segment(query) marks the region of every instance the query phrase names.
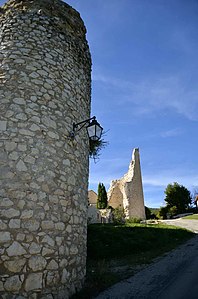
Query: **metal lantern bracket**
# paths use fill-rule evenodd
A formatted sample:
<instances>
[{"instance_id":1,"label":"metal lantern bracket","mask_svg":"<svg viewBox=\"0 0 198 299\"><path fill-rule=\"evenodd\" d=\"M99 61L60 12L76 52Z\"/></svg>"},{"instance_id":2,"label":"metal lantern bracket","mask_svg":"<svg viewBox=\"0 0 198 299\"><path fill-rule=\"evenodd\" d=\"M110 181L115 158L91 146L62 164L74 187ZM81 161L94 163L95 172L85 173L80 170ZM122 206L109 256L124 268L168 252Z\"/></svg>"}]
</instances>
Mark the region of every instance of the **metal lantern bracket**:
<instances>
[{"instance_id":1,"label":"metal lantern bracket","mask_svg":"<svg viewBox=\"0 0 198 299\"><path fill-rule=\"evenodd\" d=\"M92 126L92 124L93 122L93 125L98 127L99 129L99 134L100 136L95 136L96 134L95 135L90 137L90 135L89 137L94 140L96 140L100 139L102 133L103 128L100 125L96 120L96 117L94 116L90 118L83 121L77 123L73 123L73 129L71 133L70 131L70 138L74 138L77 132L79 132L82 128L86 126L87 130ZM92 122L90 122L91 120ZM87 127L86 125L87 123ZM89 135L89 131L88 134Z\"/></svg>"},{"instance_id":2,"label":"metal lantern bracket","mask_svg":"<svg viewBox=\"0 0 198 299\"><path fill-rule=\"evenodd\" d=\"M73 131L75 135L75 131L76 132L80 131L84 126L85 128L85 126L88 122L89 124L91 120L96 120L96 119L95 115L94 117L88 119L80 122L78 123L73 123ZM76 128L79 126L82 125L79 129Z\"/></svg>"}]
</instances>

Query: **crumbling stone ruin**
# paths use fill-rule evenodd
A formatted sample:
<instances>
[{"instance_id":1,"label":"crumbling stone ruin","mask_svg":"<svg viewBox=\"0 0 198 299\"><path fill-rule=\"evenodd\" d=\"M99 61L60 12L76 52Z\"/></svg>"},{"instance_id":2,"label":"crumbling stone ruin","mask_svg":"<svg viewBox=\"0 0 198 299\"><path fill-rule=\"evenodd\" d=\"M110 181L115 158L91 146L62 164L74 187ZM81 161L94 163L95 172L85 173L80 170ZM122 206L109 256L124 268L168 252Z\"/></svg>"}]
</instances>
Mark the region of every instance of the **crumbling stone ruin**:
<instances>
[{"instance_id":1,"label":"crumbling stone ruin","mask_svg":"<svg viewBox=\"0 0 198 299\"><path fill-rule=\"evenodd\" d=\"M142 181L140 162L139 149L135 148L133 152L132 159L130 163L128 172L124 175L121 179L112 181L108 193L108 205L114 208L124 208L126 218L137 218L146 219L145 214L144 199Z\"/></svg>"},{"instance_id":2,"label":"crumbling stone ruin","mask_svg":"<svg viewBox=\"0 0 198 299\"><path fill-rule=\"evenodd\" d=\"M81 130L73 141L68 138L74 122L78 122L90 118L91 57L85 36L86 30L78 12L65 3L59 0L10 0L0 8L0 298L4 299L19 298L67 299L71 294L80 289L85 277L86 267L87 202L89 142L86 130Z\"/></svg>"}]
</instances>

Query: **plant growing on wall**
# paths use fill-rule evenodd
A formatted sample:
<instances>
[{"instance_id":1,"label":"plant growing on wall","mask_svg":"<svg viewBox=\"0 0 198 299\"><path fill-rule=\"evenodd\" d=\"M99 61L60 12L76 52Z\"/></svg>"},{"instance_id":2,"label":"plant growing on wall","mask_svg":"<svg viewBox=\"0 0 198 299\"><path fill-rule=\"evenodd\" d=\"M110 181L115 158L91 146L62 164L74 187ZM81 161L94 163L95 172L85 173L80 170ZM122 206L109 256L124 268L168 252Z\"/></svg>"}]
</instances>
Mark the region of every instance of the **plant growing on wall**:
<instances>
[{"instance_id":1,"label":"plant growing on wall","mask_svg":"<svg viewBox=\"0 0 198 299\"><path fill-rule=\"evenodd\" d=\"M107 194L106 189L104 185L105 184L99 183L98 187L98 191L97 206L98 209L105 209L107 206Z\"/></svg>"},{"instance_id":2,"label":"plant growing on wall","mask_svg":"<svg viewBox=\"0 0 198 299\"><path fill-rule=\"evenodd\" d=\"M93 158L95 162L98 158L99 160L100 152L101 150L107 146L108 142L103 139L95 140L89 139L89 154L90 158ZM102 135L104 135L103 133Z\"/></svg>"}]
</instances>

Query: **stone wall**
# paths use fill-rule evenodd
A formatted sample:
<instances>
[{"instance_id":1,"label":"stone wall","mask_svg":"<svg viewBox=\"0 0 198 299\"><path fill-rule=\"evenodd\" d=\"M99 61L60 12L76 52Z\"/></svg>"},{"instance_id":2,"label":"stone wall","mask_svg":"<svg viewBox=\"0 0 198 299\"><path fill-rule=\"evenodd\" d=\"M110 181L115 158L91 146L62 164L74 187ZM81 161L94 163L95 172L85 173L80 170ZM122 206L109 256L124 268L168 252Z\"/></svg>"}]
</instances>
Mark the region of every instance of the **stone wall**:
<instances>
[{"instance_id":1,"label":"stone wall","mask_svg":"<svg viewBox=\"0 0 198 299\"><path fill-rule=\"evenodd\" d=\"M86 30L78 13L66 4L58 0L40 0L26 1L11 0L0 9L0 192L0 295L1 299L20 298L28 298L32 299L41 298L67 298L76 290L80 289L85 277L86 251L87 199L88 171L88 138L85 130L80 131L73 141L68 138L73 123L89 118L90 112L90 81L91 62L89 50L85 37Z\"/></svg>"},{"instance_id":2,"label":"stone wall","mask_svg":"<svg viewBox=\"0 0 198 299\"><path fill-rule=\"evenodd\" d=\"M93 190L89 190L88 193L88 203L95 206L96 208L97 202L98 195Z\"/></svg>"},{"instance_id":3,"label":"stone wall","mask_svg":"<svg viewBox=\"0 0 198 299\"><path fill-rule=\"evenodd\" d=\"M145 219L144 195L143 192L142 179L140 163L139 149L135 148L132 155L132 159L130 163L128 171L121 179L112 181L108 193L108 205L114 208L124 208L126 218L138 218Z\"/></svg>"}]
</instances>

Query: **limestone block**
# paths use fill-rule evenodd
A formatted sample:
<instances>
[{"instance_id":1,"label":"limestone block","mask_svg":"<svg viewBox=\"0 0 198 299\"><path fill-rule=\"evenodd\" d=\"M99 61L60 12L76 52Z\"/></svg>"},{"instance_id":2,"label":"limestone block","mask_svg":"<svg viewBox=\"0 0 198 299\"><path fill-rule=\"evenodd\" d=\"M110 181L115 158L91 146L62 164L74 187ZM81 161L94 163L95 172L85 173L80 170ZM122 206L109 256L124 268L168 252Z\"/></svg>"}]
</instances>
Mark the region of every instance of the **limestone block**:
<instances>
[{"instance_id":1,"label":"limestone block","mask_svg":"<svg viewBox=\"0 0 198 299\"><path fill-rule=\"evenodd\" d=\"M25 129L20 129L19 132L21 135L30 136L34 136L34 133L32 131Z\"/></svg>"},{"instance_id":2,"label":"limestone block","mask_svg":"<svg viewBox=\"0 0 198 299\"><path fill-rule=\"evenodd\" d=\"M5 290L9 292L15 292L20 290L22 283L22 281L21 281L19 276L17 275L13 276L12 276L6 279L6 281L4 285Z\"/></svg>"},{"instance_id":3,"label":"limestone block","mask_svg":"<svg viewBox=\"0 0 198 299\"><path fill-rule=\"evenodd\" d=\"M38 125L34 124L32 126L31 124L30 130L33 131L39 131L40 129L40 127Z\"/></svg>"},{"instance_id":4,"label":"limestone block","mask_svg":"<svg viewBox=\"0 0 198 299\"><path fill-rule=\"evenodd\" d=\"M42 252L42 256L48 256L49 254L49 256L53 254L54 254L54 249L49 248L47 247L43 247Z\"/></svg>"},{"instance_id":5,"label":"limestone block","mask_svg":"<svg viewBox=\"0 0 198 299\"><path fill-rule=\"evenodd\" d=\"M63 165L68 166L70 166L70 160L68 159L64 159L63 161Z\"/></svg>"},{"instance_id":6,"label":"limestone block","mask_svg":"<svg viewBox=\"0 0 198 299\"><path fill-rule=\"evenodd\" d=\"M19 157L20 156L19 153L15 152L11 152L10 156L9 154L9 159L12 160L16 161Z\"/></svg>"},{"instance_id":7,"label":"limestone block","mask_svg":"<svg viewBox=\"0 0 198 299\"><path fill-rule=\"evenodd\" d=\"M76 245L75 247L74 243L70 248L70 254L72 255L76 255L78 253L78 249Z\"/></svg>"},{"instance_id":8,"label":"limestone block","mask_svg":"<svg viewBox=\"0 0 198 299\"><path fill-rule=\"evenodd\" d=\"M31 254L36 254L41 252L41 248L40 245L34 242L32 243L31 244L29 248L30 255Z\"/></svg>"},{"instance_id":9,"label":"limestone block","mask_svg":"<svg viewBox=\"0 0 198 299\"><path fill-rule=\"evenodd\" d=\"M28 198L33 201L37 201L38 197L36 193L30 193L32 194L28 194Z\"/></svg>"},{"instance_id":10,"label":"limestone block","mask_svg":"<svg viewBox=\"0 0 198 299\"><path fill-rule=\"evenodd\" d=\"M59 223L55 223L55 229L62 231L65 229L65 224L62 222L57 222Z\"/></svg>"},{"instance_id":11,"label":"limestone block","mask_svg":"<svg viewBox=\"0 0 198 299\"><path fill-rule=\"evenodd\" d=\"M17 147L17 143L15 142L10 141L6 141L5 143L5 147L6 151L12 151Z\"/></svg>"},{"instance_id":12,"label":"limestone block","mask_svg":"<svg viewBox=\"0 0 198 299\"><path fill-rule=\"evenodd\" d=\"M18 233L16 237L16 240L19 241L24 241L25 237L25 234L21 233Z\"/></svg>"},{"instance_id":13,"label":"limestone block","mask_svg":"<svg viewBox=\"0 0 198 299\"><path fill-rule=\"evenodd\" d=\"M76 179L74 175L71 175L68 179L68 184L73 185L73 187L76 183Z\"/></svg>"},{"instance_id":14,"label":"limestone block","mask_svg":"<svg viewBox=\"0 0 198 299\"><path fill-rule=\"evenodd\" d=\"M7 243L5 242L11 241L11 236L9 232L1 232L0 230L0 244Z\"/></svg>"},{"instance_id":15,"label":"limestone block","mask_svg":"<svg viewBox=\"0 0 198 299\"><path fill-rule=\"evenodd\" d=\"M19 200L17 207L22 210L24 207L26 202L24 201L26 200Z\"/></svg>"},{"instance_id":16,"label":"limestone block","mask_svg":"<svg viewBox=\"0 0 198 299\"><path fill-rule=\"evenodd\" d=\"M72 226L71 225L67 225L66 230L69 234L70 233L72 232Z\"/></svg>"},{"instance_id":17,"label":"limestone block","mask_svg":"<svg viewBox=\"0 0 198 299\"><path fill-rule=\"evenodd\" d=\"M63 269L61 280L61 281L63 284L67 282L69 277L69 272L65 269Z\"/></svg>"},{"instance_id":18,"label":"limestone block","mask_svg":"<svg viewBox=\"0 0 198 299\"><path fill-rule=\"evenodd\" d=\"M25 282L25 289L27 292L35 290L40 290L42 287L42 278L43 274L41 273L32 273L30 274L29 274Z\"/></svg>"},{"instance_id":19,"label":"limestone block","mask_svg":"<svg viewBox=\"0 0 198 299\"><path fill-rule=\"evenodd\" d=\"M0 121L0 131L6 131L7 127L7 121Z\"/></svg>"},{"instance_id":20,"label":"limestone block","mask_svg":"<svg viewBox=\"0 0 198 299\"><path fill-rule=\"evenodd\" d=\"M44 257L40 256L33 256L29 259L28 263L29 267L34 271L39 271L44 269L47 263L46 259Z\"/></svg>"},{"instance_id":21,"label":"limestone block","mask_svg":"<svg viewBox=\"0 0 198 299\"><path fill-rule=\"evenodd\" d=\"M60 204L63 206L67 207L68 205L68 201L66 200L60 200Z\"/></svg>"},{"instance_id":22,"label":"limestone block","mask_svg":"<svg viewBox=\"0 0 198 299\"><path fill-rule=\"evenodd\" d=\"M68 262L65 258L61 260L60 263L60 267L62 268L66 268L67 264L68 266Z\"/></svg>"},{"instance_id":23,"label":"limestone block","mask_svg":"<svg viewBox=\"0 0 198 299\"><path fill-rule=\"evenodd\" d=\"M15 59L14 62L18 64L24 64L25 62L25 60L21 59Z\"/></svg>"},{"instance_id":24,"label":"limestone block","mask_svg":"<svg viewBox=\"0 0 198 299\"><path fill-rule=\"evenodd\" d=\"M21 259L17 257L15 260L10 261L6 261L4 262L4 266L11 272L12 272L16 273L21 271L24 266L26 262L26 259L22 258L24 259Z\"/></svg>"},{"instance_id":25,"label":"limestone block","mask_svg":"<svg viewBox=\"0 0 198 299\"><path fill-rule=\"evenodd\" d=\"M9 208L11 209L5 209L4 211L4 209L0 211L0 215L1 217L10 218L18 217L20 214L21 213L17 210L13 208Z\"/></svg>"},{"instance_id":26,"label":"limestone block","mask_svg":"<svg viewBox=\"0 0 198 299\"><path fill-rule=\"evenodd\" d=\"M9 227L13 229L19 229L21 224L21 220L19 219L11 219L9 222Z\"/></svg>"},{"instance_id":27,"label":"limestone block","mask_svg":"<svg viewBox=\"0 0 198 299\"><path fill-rule=\"evenodd\" d=\"M56 237L56 242L58 246L60 246L64 240L64 238L62 237Z\"/></svg>"},{"instance_id":28,"label":"limestone block","mask_svg":"<svg viewBox=\"0 0 198 299\"><path fill-rule=\"evenodd\" d=\"M20 218L23 219L27 219L32 218L33 214L33 210L24 210L24 212L23 210Z\"/></svg>"},{"instance_id":29,"label":"limestone block","mask_svg":"<svg viewBox=\"0 0 198 299\"><path fill-rule=\"evenodd\" d=\"M58 271L52 271L54 272L49 271L47 274L46 281L47 286L54 286L60 281L60 277Z\"/></svg>"},{"instance_id":30,"label":"limestone block","mask_svg":"<svg viewBox=\"0 0 198 299\"><path fill-rule=\"evenodd\" d=\"M43 124L47 126L47 127L51 127L55 129L57 128L55 121L54 122L51 118L47 117L43 117L41 120Z\"/></svg>"},{"instance_id":31,"label":"limestone block","mask_svg":"<svg viewBox=\"0 0 198 299\"><path fill-rule=\"evenodd\" d=\"M41 242L44 243L46 243L51 246L54 247L55 243L55 241L48 235L46 235L42 240Z\"/></svg>"},{"instance_id":32,"label":"limestone block","mask_svg":"<svg viewBox=\"0 0 198 299\"><path fill-rule=\"evenodd\" d=\"M26 234L26 241L28 244L33 241L34 237L32 234L28 234L27 236Z\"/></svg>"},{"instance_id":33,"label":"limestone block","mask_svg":"<svg viewBox=\"0 0 198 299\"><path fill-rule=\"evenodd\" d=\"M27 117L25 113L20 113L15 116L15 117L20 120L26 121L27 119Z\"/></svg>"},{"instance_id":34,"label":"limestone block","mask_svg":"<svg viewBox=\"0 0 198 299\"><path fill-rule=\"evenodd\" d=\"M26 163L33 164L35 163L35 158L29 155L30 156L26 156L24 159L25 164Z\"/></svg>"},{"instance_id":35,"label":"limestone block","mask_svg":"<svg viewBox=\"0 0 198 299\"><path fill-rule=\"evenodd\" d=\"M26 250L21 246L19 242L14 241L10 247L7 248L9 249L6 249L8 256L20 256L26 254Z\"/></svg>"},{"instance_id":36,"label":"limestone block","mask_svg":"<svg viewBox=\"0 0 198 299\"><path fill-rule=\"evenodd\" d=\"M35 231L37 231L40 226L40 225L39 221L38 221L34 219L29 219L31 220L23 220L22 223L22 227L32 232Z\"/></svg>"},{"instance_id":37,"label":"limestone block","mask_svg":"<svg viewBox=\"0 0 198 299\"><path fill-rule=\"evenodd\" d=\"M58 264L55 260L51 260L47 266L46 268L50 270L57 270L58 268Z\"/></svg>"},{"instance_id":38,"label":"limestone block","mask_svg":"<svg viewBox=\"0 0 198 299\"><path fill-rule=\"evenodd\" d=\"M13 102L20 105L25 105L26 102L25 101L23 98L15 98L14 97Z\"/></svg>"},{"instance_id":39,"label":"limestone block","mask_svg":"<svg viewBox=\"0 0 198 299\"><path fill-rule=\"evenodd\" d=\"M54 222L52 221L42 221L41 224L42 229L45 229L43 230L47 229L48 230L49 229L50 230L54 229Z\"/></svg>"},{"instance_id":40,"label":"limestone block","mask_svg":"<svg viewBox=\"0 0 198 299\"><path fill-rule=\"evenodd\" d=\"M12 203L14 202L7 198L2 198L0 201L0 207L8 207L13 206L14 203Z\"/></svg>"},{"instance_id":41,"label":"limestone block","mask_svg":"<svg viewBox=\"0 0 198 299\"><path fill-rule=\"evenodd\" d=\"M0 221L0 230L6 230L7 228L7 224L1 220Z\"/></svg>"},{"instance_id":42,"label":"limestone block","mask_svg":"<svg viewBox=\"0 0 198 299\"><path fill-rule=\"evenodd\" d=\"M27 150L27 146L24 144L19 144L18 147L19 151L26 151Z\"/></svg>"},{"instance_id":43,"label":"limestone block","mask_svg":"<svg viewBox=\"0 0 198 299\"><path fill-rule=\"evenodd\" d=\"M19 171L27 171L27 168L25 164L21 159L16 165L16 169Z\"/></svg>"}]
</instances>

